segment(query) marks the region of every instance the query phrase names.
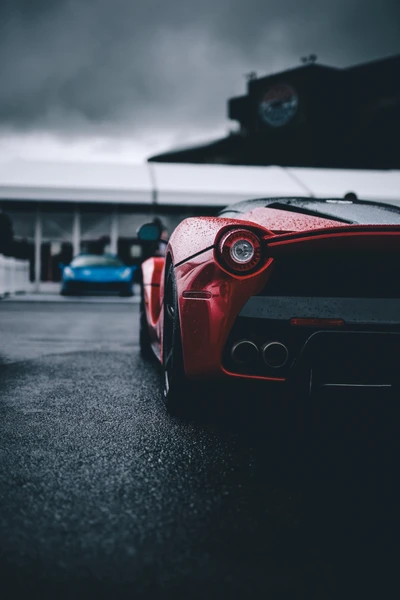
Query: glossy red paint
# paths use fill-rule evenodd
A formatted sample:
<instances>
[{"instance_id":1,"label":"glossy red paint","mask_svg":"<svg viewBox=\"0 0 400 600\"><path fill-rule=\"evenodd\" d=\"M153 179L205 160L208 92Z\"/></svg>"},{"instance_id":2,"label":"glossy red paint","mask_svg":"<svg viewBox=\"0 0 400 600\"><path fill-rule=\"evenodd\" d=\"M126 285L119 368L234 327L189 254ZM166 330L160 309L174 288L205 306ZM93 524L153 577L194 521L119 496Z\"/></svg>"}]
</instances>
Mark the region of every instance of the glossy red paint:
<instances>
[{"instance_id":1,"label":"glossy red paint","mask_svg":"<svg viewBox=\"0 0 400 600\"><path fill-rule=\"evenodd\" d=\"M216 241L226 231L235 227L241 228L247 227L262 236L268 235L272 236L273 234L270 230L254 222L234 219L211 217L198 217L187 219L181 222L174 231L171 236L167 251L171 255L174 266L196 254L215 245Z\"/></svg>"},{"instance_id":2,"label":"glossy red paint","mask_svg":"<svg viewBox=\"0 0 400 600\"><path fill-rule=\"evenodd\" d=\"M146 286L151 285L155 286L160 285L162 278L162 273L165 261L165 257L152 257L142 263L142 267L143 283Z\"/></svg>"},{"instance_id":3,"label":"glossy red paint","mask_svg":"<svg viewBox=\"0 0 400 600\"><path fill-rule=\"evenodd\" d=\"M302 232L298 234L287 234L275 236L267 241L269 255L275 257L281 256L287 254L292 254L299 250L304 250L311 251L323 249L327 250L332 249L339 251L352 250L355 248L359 251L370 249L379 250L400 250L400 226L384 225L371 226L345 225L338 227L336 223L333 229L326 231L318 230L310 232Z\"/></svg>"},{"instance_id":4,"label":"glossy red paint","mask_svg":"<svg viewBox=\"0 0 400 600\"><path fill-rule=\"evenodd\" d=\"M228 375L222 366L222 353L230 330L239 312L250 296L257 294L265 285L272 270L272 259L266 259L258 272L245 276L229 273L218 264L214 250L210 250L198 256L179 266L175 270L179 299L180 318L185 372L190 377L222 377ZM183 291L193 292L199 290L206 291L211 294L211 298L206 300L201 299L183 298Z\"/></svg>"},{"instance_id":5,"label":"glossy red paint","mask_svg":"<svg viewBox=\"0 0 400 600\"><path fill-rule=\"evenodd\" d=\"M273 209L255 209L240 219L213 218L206 217L186 219L175 229L168 244L166 257L174 266L177 287L184 367L187 377L195 379L235 377L283 382L282 378L243 375L227 371L222 365L222 355L228 336L238 314L249 298L259 293L267 283L274 268L275 258L282 254L295 253L301 248L316 250L322 247L331 247L339 250L374 248L400 248L400 226L368 226L350 225L306 215L295 215ZM259 267L254 273L233 273L223 266L218 255L218 243L226 232L236 228L247 228L263 240L264 254ZM154 342L153 346L159 357L162 356L164 275L164 259L151 258L142 265L143 272L147 318ZM278 234L271 231L277 228L284 232ZM198 292L206 297L195 297Z\"/></svg>"},{"instance_id":6,"label":"glossy red paint","mask_svg":"<svg viewBox=\"0 0 400 600\"><path fill-rule=\"evenodd\" d=\"M257 223L265 227L274 232L278 231L282 232L286 231L295 232L318 229L337 227L338 223L337 221L315 216L289 212L285 210L281 210L272 208L256 208L246 214L246 220Z\"/></svg>"},{"instance_id":7,"label":"glossy red paint","mask_svg":"<svg viewBox=\"0 0 400 600\"><path fill-rule=\"evenodd\" d=\"M150 336L153 342L154 348L159 357L159 324L161 308L161 302L162 296L160 292L163 287L163 273L165 262L165 257L152 257L142 263L143 290L145 307Z\"/></svg>"}]
</instances>

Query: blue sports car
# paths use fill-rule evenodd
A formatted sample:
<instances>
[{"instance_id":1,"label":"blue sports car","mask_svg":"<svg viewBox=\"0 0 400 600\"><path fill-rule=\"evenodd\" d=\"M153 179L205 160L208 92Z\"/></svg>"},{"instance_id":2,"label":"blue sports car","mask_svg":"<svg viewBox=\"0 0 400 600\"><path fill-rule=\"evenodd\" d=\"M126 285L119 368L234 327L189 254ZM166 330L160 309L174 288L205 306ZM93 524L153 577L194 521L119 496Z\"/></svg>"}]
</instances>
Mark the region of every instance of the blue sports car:
<instances>
[{"instance_id":1,"label":"blue sports car","mask_svg":"<svg viewBox=\"0 0 400 600\"><path fill-rule=\"evenodd\" d=\"M127 266L116 256L112 255L80 254L74 258L68 266L60 265L62 272L62 279L61 294L65 295L80 294L84 292L117 292L122 296L133 296L133 282L136 266Z\"/></svg>"}]
</instances>

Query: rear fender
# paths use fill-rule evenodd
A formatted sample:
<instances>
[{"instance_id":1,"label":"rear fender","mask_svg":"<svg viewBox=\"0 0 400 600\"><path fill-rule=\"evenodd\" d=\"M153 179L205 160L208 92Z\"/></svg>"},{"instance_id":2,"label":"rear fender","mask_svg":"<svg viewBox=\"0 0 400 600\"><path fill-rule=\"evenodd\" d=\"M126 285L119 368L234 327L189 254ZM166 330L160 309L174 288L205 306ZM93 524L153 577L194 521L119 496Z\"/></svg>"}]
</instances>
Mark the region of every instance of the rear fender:
<instances>
[{"instance_id":1,"label":"rear fender","mask_svg":"<svg viewBox=\"0 0 400 600\"><path fill-rule=\"evenodd\" d=\"M144 294L144 299L148 322L150 326L154 327L159 317L161 305L160 300L160 288L163 276L165 261L165 257L151 257L142 263L143 290Z\"/></svg>"},{"instance_id":2,"label":"rear fender","mask_svg":"<svg viewBox=\"0 0 400 600\"><path fill-rule=\"evenodd\" d=\"M262 237L267 236L273 236L272 232L256 223L243 220L218 217L191 217L181 222L176 228L172 234L168 244L167 253L171 255L172 263L176 266L196 255L209 250L214 247L219 236L227 229L234 227L245 228L249 228Z\"/></svg>"},{"instance_id":3,"label":"rear fender","mask_svg":"<svg viewBox=\"0 0 400 600\"><path fill-rule=\"evenodd\" d=\"M179 303L179 310L185 374L190 378L219 377L227 376L222 367L222 353L228 335L238 314L249 298L259 292L265 285L270 273L273 261L268 259L260 270L247 276L241 276L225 271L216 259L213 248L176 267L175 272ZM198 296L199 291L203 295Z\"/></svg>"}]
</instances>

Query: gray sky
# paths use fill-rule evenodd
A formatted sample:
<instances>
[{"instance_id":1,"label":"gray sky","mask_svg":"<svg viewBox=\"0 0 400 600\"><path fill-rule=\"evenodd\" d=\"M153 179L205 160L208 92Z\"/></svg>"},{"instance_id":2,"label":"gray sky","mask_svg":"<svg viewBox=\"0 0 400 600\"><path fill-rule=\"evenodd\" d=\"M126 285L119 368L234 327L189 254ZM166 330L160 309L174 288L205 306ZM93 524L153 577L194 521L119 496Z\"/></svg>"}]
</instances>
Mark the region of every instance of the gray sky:
<instances>
[{"instance_id":1,"label":"gray sky","mask_svg":"<svg viewBox=\"0 0 400 600\"><path fill-rule=\"evenodd\" d=\"M229 125L226 119L226 99L245 92L245 73L254 70L261 75L298 65L300 56L316 52L320 63L335 66L345 66L400 53L400 1L393 0L199 0L0 0L0 156L39 145L62 148L61 155L78 154L77 148L97 148L94 153L120 152L123 156L142 157L172 145L206 139L223 134Z\"/></svg>"}]
</instances>

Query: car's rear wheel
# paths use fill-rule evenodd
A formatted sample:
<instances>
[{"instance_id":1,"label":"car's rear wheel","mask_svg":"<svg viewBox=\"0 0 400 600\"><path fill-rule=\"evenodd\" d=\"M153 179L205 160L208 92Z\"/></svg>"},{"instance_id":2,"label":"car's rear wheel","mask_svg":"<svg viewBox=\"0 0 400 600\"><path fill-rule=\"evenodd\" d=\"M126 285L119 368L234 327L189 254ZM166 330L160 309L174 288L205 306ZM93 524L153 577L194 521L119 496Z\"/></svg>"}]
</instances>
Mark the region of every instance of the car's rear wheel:
<instances>
[{"instance_id":1,"label":"car's rear wheel","mask_svg":"<svg viewBox=\"0 0 400 600\"><path fill-rule=\"evenodd\" d=\"M148 361L152 361L155 360L155 355L152 349L151 342L147 320L146 316L144 298L143 286L141 286L140 312L139 335L139 342L141 357Z\"/></svg>"},{"instance_id":2,"label":"car's rear wheel","mask_svg":"<svg viewBox=\"0 0 400 600\"><path fill-rule=\"evenodd\" d=\"M193 387L190 381L186 377L184 370L181 334L180 328L178 298L173 266L171 264L168 269L165 282L164 301L163 344L163 377L164 381L163 390L163 397L165 405L169 413L181 417L190 416L193 406Z\"/></svg>"}]
</instances>

